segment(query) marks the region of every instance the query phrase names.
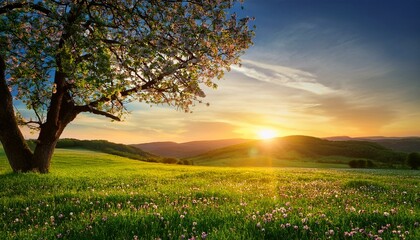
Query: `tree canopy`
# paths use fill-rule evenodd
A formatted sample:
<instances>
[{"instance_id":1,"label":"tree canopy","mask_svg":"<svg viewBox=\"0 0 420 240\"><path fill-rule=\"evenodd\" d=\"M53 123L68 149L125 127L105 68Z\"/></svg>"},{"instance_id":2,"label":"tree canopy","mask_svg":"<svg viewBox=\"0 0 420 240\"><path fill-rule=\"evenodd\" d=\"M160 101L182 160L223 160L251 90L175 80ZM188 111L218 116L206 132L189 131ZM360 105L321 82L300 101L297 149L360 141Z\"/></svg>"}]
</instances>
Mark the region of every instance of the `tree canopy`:
<instances>
[{"instance_id":1,"label":"tree canopy","mask_svg":"<svg viewBox=\"0 0 420 240\"><path fill-rule=\"evenodd\" d=\"M222 78L224 71L230 70L230 65L239 63L239 56L252 44L253 30L248 27L250 18L239 18L233 10L239 3L234 0L162 0L101 1L89 0L57 0L35 1L16 0L0 2L0 64L2 76L1 90L22 102L35 113L31 119L25 119L18 113L13 116L19 124L40 130L38 145L54 145L64 129L79 113L88 112L117 120L127 111L125 107L128 102L138 101L150 104L168 104L188 112L193 104L205 96L202 86L217 88L213 80ZM0 119L0 134L6 139L5 132L1 130L1 125L5 126L5 120ZM3 102L3 109L6 113L7 104Z\"/></svg>"}]
</instances>

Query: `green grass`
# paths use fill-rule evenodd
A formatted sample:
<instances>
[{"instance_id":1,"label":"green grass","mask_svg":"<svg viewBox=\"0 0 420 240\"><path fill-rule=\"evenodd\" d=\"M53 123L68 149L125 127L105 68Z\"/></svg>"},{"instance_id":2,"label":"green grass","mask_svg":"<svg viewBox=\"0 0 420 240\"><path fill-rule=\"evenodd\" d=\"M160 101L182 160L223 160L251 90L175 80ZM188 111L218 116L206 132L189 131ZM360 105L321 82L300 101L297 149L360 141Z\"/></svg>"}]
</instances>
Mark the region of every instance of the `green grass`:
<instances>
[{"instance_id":1,"label":"green grass","mask_svg":"<svg viewBox=\"0 0 420 240\"><path fill-rule=\"evenodd\" d=\"M88 151L58 149L53 159L51 173L46 175L32 174L12 174L5 157L0 148L0 239L159 239L205 238L210 239L376 239L420 239L420 195L420 175L419 171L399 170L312 169L306 168L225 168L170 165L141 162L107 154Z\"/></svg>"}]
</instances>

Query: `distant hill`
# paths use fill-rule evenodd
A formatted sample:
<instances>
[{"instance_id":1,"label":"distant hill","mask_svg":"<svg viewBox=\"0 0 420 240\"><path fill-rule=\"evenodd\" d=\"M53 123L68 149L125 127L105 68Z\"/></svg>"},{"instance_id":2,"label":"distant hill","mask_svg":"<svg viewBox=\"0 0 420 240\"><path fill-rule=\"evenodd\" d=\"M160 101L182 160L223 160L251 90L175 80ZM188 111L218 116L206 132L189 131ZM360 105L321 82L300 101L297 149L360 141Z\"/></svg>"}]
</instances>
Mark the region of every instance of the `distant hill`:
<instances>
[{"instance_id":1,"label":"distant hill","mask_svg":"<svg viewBox=\"0 0 420 240\"><path fill-rule=\"evenodd\" d=\"M211 151L188 159L193 161L194 165L212 165L235 166L281 166L281 161L293 161L320 162L324 161L345 164L350 160L359 159L371 160L378 163L385 164L400 164L404 162L406 155L405 153L399 153L373 142L365 141L329 141L329 140L305 136L290 136L269 140L255 140Z\"/></svg>"},{"instance_id":2,"label":"distant hill","mask_svg":"<svg viewBox=\"0 0 420 240\"><path fill-rule=\"evenodd\" d=\"M129 158L137 160L152 162L159 162L159 157L155 155L149 153L137 148L127 145L114 143L103 140L88 140L66 139L60 139L57 144L56 148L73 149L84 149L96 151L110 154Z\"/></svg>"},{"instance_id":3,"label":"distant hill","mask_svg":"<svg viewBox=\"0 0 420 240\"><path fill-rule=\"evenodd\" d=\"M224 140L219 140L199 141L195 141L182 143L168 142L156 142L140 144L130 145L143 150L144 151L149 152L153 154L165 157L185 158L194 156L208 152L217 149L246 142L250 140L240 139L228 139Z\"/></svg>"},{"instance_id":4,"label":"distant hill","mask_svg":"<svg viewBox=\"0 0 420 240\"><path fill-rule=\"evenodd\" d=\"M338 137L334 137L324 138L326 139L334 141L346 141L350 140L359 141L365 141L374 142L386 147L395 151L406 152L406 153L413 152L420 152L420 137L369 137L353 138L344 136L340 136Z\"/></svg>"}]
</instances>

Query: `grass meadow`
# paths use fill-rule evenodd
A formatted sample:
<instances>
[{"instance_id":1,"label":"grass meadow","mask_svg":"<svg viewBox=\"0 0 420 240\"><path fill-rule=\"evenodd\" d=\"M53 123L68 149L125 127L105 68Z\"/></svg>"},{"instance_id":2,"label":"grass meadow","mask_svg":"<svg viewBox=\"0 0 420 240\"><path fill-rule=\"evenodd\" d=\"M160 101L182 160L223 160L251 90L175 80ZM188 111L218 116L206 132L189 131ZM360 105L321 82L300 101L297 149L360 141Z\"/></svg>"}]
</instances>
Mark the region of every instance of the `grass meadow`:
<instances>
[{"instance_id":1,"label":"grass meadow","mask_svg":"<svg viewBox=\"0 0 420 240\"><path fill-rule=\"evenodd\" d=\"M294 168L240 168L167 165L142 162L91 151L58 149L54 157L50 174L12 174L4 155L0 148L0 239L216 239L420 239L420 171L400 170L373 170Z\"/></svg>"}]
</instances>

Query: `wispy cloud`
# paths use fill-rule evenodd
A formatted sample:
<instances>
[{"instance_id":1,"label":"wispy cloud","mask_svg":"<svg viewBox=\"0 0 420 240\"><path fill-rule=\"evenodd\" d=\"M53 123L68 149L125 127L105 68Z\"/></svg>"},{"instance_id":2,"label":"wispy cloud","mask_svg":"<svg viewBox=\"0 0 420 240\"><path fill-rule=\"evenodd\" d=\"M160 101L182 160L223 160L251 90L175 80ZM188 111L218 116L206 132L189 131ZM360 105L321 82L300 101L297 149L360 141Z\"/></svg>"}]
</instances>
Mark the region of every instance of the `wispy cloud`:
<instances>
[{"instance_id":1,"label":"wispy cloud","mask_svg":"<svg viewBox=\"0 0 420 240\"><path fill-rule=\"evenodd\" d=\"M256 80L270 83L286 87L302 90L316 94L326 94L336 92L336 90L324 85L317 80L317 76L309 72L293 68L283 66L266 64L250 60L244 60L241 67L235 66L232 69L236 71Z\"/></svg>"}]
</instances>

